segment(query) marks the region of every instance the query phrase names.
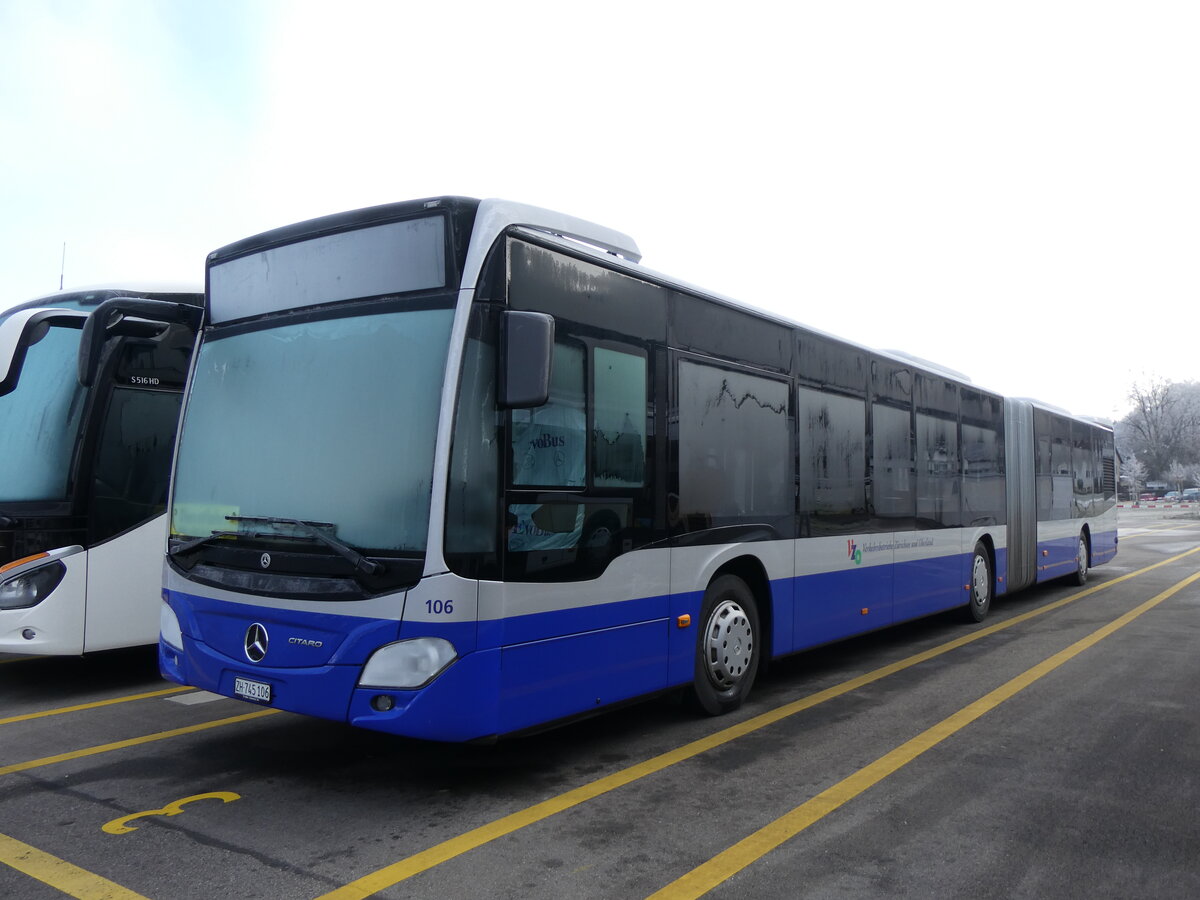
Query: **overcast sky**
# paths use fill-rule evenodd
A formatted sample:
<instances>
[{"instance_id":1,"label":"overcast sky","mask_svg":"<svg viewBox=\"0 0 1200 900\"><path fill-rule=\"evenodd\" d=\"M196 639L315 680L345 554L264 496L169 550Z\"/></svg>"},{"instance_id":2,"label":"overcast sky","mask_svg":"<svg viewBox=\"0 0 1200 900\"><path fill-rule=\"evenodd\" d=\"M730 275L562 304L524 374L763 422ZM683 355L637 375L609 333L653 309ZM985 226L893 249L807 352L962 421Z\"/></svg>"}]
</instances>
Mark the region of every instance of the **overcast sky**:
<instances>
[{"instance_id":1,"label":"overcast sky","mask_svg":"<svg viewBox=\"0 0 1200 900\"><path fill-rule=\"evenodd\" d=\"M66 287L133 279L202 283L204 255L220 245L279 225L344 209L441 194L497 196L558 209L631 233L652 268L870 346L901 349L966 373L985 387L1099 416L1124 415L1131 382L1200 378L1200 50L1200 5L1193 2L736 2L320 2L244 0L0 0L0 308L58 288L64 243Z\"/></svg>"}]
</instances>

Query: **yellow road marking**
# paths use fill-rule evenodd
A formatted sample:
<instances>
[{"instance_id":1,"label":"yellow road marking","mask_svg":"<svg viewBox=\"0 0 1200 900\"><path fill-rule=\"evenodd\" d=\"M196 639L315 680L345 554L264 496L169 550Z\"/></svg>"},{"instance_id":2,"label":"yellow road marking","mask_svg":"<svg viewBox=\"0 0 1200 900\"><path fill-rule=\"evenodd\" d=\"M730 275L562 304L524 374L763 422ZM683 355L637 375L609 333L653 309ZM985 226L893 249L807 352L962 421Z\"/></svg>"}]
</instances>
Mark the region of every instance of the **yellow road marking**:
<instances>
[{"instance_id":1,"label":"yellow road marking","mask_svg":"<svg viewBox=\"0 0 1200 900\"><path fill-rule=\"evenodd\" d=\"M10 837L0 833L0 862L61 892L80 900L147 900L143 896L63 860Z\"/></svg>"},{"instance_id":2,"label":"yellow road marking","mask_svg":"<svg viewBox=\"0 0 1200 900\"><path fill-rule=\"evenodd\" d=\"M241 798L239 794L231 792L217 791L190 796L171 802L162 808L140 812L110 821L102 826L102 831L115 835L130 833L136 830L138 826L134 826L127 824L142 818L157 816L173 816L183 813L185 805L201 800L210 799L218 799L225 803L233 802Z\"/></svg>"},{"instance_id":3,"label":"yellow road marking","mask_svg":"<svg viewBox=\"0 0 1200 900\"><path fill-rule=\"evenodd\" d=\"M21 662L44 658L45 657L29 656L21 656L15 658L0 660L0 665L11 663Z\"/></svg>"},{"instance_id":4,"label":"yellow road marking","mask_svg":"<svg viewBox=\"0 0 1200 900\"><path fill-rule=\"evenodd\" d=\"M139 700L170 695L195 689L190 687L175 687L100 701L96 701L78 705L18 715L6 718L0 718L0 725L74 712L99 708Z\"/></svg>"},{"instance_id":5,"label":"yellow road marking","mask_svg":"<svg viewBox=\"0 0 1200 900\"><path fill-rule=\"evenodd\" d=\"M1087 588L1072 595L987 627L762 714L693 742L471 830L353 881L321 896L316 900L360 900L458 856L571 808L785 719L798 713L956 649L1183 558L1200 551L1197 547L1138 570Z\"/></svg>"},{"instance_id":6,"label":"yellow road marking","mask_svg":"<svg viewBox=\"0 0 1200 900\"><path fill-rule=\"evenodd\" d=\"M241 715L147 735L24 762L0 766L0 776L131 747L223 726L247 721L278 713L279 709L265 709Z\"/></svg>"},{"instance_id":7,"label":"yellow road marking","mask_svg":"<svg viewBox=\"0 0 1200 900\"><path fill-rule=\"evenodd\" d=\"M1128 624L1200 578L1197 572L1035 666L952 715L747 837L652 895L648 900L678 900L700 897L827 815L842 806L999 705Z\"/></svg>"}]
</instances>

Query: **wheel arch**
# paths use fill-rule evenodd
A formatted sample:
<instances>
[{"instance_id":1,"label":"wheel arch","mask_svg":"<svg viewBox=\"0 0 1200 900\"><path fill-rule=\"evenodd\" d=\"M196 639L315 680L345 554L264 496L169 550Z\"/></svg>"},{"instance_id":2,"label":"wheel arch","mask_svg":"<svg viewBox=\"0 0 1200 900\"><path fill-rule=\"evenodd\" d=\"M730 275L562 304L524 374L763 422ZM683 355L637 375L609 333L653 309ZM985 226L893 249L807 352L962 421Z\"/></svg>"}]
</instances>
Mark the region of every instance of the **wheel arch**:
<instances>
[{"instance_id":1,"label":"wheel arch","mask_svg":"<svg viewBox=\"0 0 1200 900\"><path fill-rule=\"evenodd\" d=\"M764 672L772 655L774 613L771 586L765 567L761 560L751 555L742 555L721 564L709 577L707 584L711 583L723 575L735 575L746 584L754 598L757 609L761 634L759 638L763 651L759 658L759 673Z\"/></svg>"},{"instance_id":2,"label":"wheel arch","mask_svg":"<svg viewBox=\"0 0 1200 900\"><path fill-rule=\"evenodd\" d=\"M1088 556L1086 563L1089 569L1092 565L1092 538L1090 530L1090 523L1085 522L1080 529L1080 537L1084 540Z\"/></svg>"},{"instance_id":3,"label":"wheel arch","mask_svg":"<svg viewBox=\"0 0 1200 900\"><path fill-rule=\"evenodd\" d=\"M1001 586L999 582L999 570L997 564L997 556L994 538L990 532L984 532L976 537L975 544L982 544L988 556L989 563L991 568L992 585L994 597L999 593L998 588ZM974 546L970 549L973 553Z\"/></svg>"}]
</instances>

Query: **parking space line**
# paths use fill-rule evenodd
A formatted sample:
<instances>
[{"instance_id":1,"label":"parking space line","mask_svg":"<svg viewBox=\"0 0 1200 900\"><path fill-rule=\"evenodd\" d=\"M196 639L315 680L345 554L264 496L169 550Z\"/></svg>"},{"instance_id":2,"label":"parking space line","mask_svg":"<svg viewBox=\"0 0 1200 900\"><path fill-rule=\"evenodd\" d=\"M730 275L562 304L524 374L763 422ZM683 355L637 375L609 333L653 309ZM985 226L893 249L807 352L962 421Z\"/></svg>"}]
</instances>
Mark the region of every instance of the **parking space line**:
<instances>
[{"instance_id":1,"label":"parking space line","mask_svg":"<svg viewBox=\"0 0 1200 900\"><path fill-rule=\"evenodd\" d=\"M202 690L197 690L181 696L169 697L167 701L181 705L189 706L213 702L219 700L230 699L225 696Z\"/></svg>"},{"instance_id":2,"label":"parking space line","mask_svg":"<svg viewBox=\"0 0 1200 900\"><path fill-rule=\"evenodd\" d=\"M63 893L80 900L147 900L143 896L104 878L8 836L0 833L0 862Z\"/></svg>"},{"instance_id":3,"label":"parking space line","mask_svg":"<svg viewBox=\"0 0 1200 900\"><path fill-rule=\"evenodd\" d=\"M1065 649L1048 658L925 731L730 847L652 895L648 900L681 900L700 897L827 815L860 795L870 788L1075 657L1129 624L1200 578L1200 572L1196 572Z\"/></svg>"},{"instance_id":4,"label":"parking space line","mask_svg":"<svg viewBox=\"0 0 1200 900\"><path fill-rule=\"evenodd\" d=\"M0 725L8 724L51 716L105 707L138 700L171 695L187 691L194 691L189 687L173 687L164 689L100 701L96 701L72 706L18 715L0 719Z\"/></svg>"},{"instance_id":5,"label":"parking space line","mask_svg":"<svg viewBox=\"0 0 1200 900\"><path fill-rule=\"evenodd\" d=\"M1092 586L1069 596L956 639L764 713L667 752L471 830L355 880L321 896L316 900L360 900L472 850L607 793L781 721L791 716L991 635L1063 607L1068 604L1199 552L1199 546L1138 570Z\"/></svg>"},{"instance_id":6,"label":"parking space line","mask_svg":"<svg viewBox=\"0 0 1200 900\"><path fill-rule=\"evenodd\" d=\"M1157 536L1157 533L1165 530L1190 529L1196 528L1200 523L1191 522L1175 523L1157 526L1136 528L1135 533L1120 535L1120 540L1130 540L1136 538L1147 536Z\"/></svg>"},{"instance_id":7,"label":"parking space line","mask_svg":"<svg viewBox=\"0 0 1200 900\"><path fill-rule=\"evenodd\" d=\"M0 766L0 776L127 748L220 727L239 723L279 713L279 709L262 709L254 712L147 735L24 762Z\"/></svg>"}]
</instances>

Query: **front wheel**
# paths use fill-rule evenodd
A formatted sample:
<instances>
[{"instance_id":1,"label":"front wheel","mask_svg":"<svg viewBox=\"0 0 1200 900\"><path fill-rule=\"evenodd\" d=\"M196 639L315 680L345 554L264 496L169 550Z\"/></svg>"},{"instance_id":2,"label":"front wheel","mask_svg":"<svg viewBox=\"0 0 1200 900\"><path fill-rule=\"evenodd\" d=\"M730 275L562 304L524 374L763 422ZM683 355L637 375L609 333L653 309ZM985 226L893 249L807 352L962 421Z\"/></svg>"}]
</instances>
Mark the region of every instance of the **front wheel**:
<instances>
[{"instance_id":1,"label":"front wheel","mask_svg":"<svg viewBox=\"0 0 1200 900\"><path fill-rule=\"evenodd\" d=\"M753 595L744 581L734 575L723 575L712 582L706 590L700 618L703 627L698 636L691 698L698 708L709 715L720 715L738 708L751 689L758 669L761 654L759 620Z\"/></svg>"},{"instance_id":2,"label":"front wheel","mask_svg":"<svg viewBox=\"0 0 1200 900\"><path fill-rule=\"evenodd\" d=\"M1077 548L1077 568L1075 572L1071 577L1071 582L1076 585L1080 586L1084 586L1087 582L1089 571L1089 549L1087 540L1085 535L1081 534L1078 539Z\"/></svg>"},{"instance_id":3,"label":"front wheel","mask_svg":"<svg viewBox=\"0 0 1200 900\"><path fill-rule=\"evenodd\" d=\"M965 611L969 622L982 622L988 614L993 597L994 583L990 558L986 548L982 543L977 543L974 548L971 566L970 591L970 600Z\"/></svg>"}]
</instances>

